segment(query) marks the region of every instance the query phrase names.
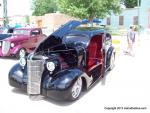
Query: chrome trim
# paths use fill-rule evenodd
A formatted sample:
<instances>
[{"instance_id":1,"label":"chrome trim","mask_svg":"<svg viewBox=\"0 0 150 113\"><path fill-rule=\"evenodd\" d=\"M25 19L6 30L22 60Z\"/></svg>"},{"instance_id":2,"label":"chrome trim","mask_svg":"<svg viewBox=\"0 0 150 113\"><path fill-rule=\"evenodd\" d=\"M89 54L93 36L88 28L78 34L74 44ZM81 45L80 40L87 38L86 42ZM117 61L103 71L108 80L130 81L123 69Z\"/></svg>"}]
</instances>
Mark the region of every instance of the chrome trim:
<instances>
[{"instance_id":1,"label":"chrome trim","mask_svg":"<svg viewBox=\"0 0 150 113\"><path fill-rule=\"evenodd\" d=\"M88 76L85 72L83 73L82 73L81 77L84 77L86 80L86 85L87 83L86 89L89 89L91 84L92 84L93 80L92 74L91 76Z\"/></svg>"},{"instance_id":2,"label":"chrome trim","mask_svg":"<svg viewBox=\"0 0 150 113\"><path fill-rule=\"evenodd\" d=\"M28 76L27 89L27 93L32 95L33 94L40 94L41 92L41 81L42 75L44 68L44 61L42 60L27 60L27 72Z\"/></svg>"},{"instance_id":3,"label":"chrome trim","mask_svg":"<svg viewBox=\"0 0 150 113\"><path fill-rule=\"evenodd\" d=\"M7 55L10 49L10 47L11 43L7 41L3 41L2 44L2 53L3 55Z\"/></svg>"}]
</instances>

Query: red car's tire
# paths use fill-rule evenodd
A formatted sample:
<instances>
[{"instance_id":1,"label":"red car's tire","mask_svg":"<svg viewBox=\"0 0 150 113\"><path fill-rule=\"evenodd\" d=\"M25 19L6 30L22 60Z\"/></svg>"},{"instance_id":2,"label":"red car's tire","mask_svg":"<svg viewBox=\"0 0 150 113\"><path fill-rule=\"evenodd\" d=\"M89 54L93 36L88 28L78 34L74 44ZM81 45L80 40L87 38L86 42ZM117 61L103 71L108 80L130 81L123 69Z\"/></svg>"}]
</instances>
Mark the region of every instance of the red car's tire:
<instances>
[{"instance_id":1,"label":"red car's tire","mask_svg":"<svg viewBox=\"0 0 150 113\"><path fill-rule=\"evenodd\" d=\"M24 53L26 57L27 51L26 53L26 49L22 48L17 52L16 57L18 60L23 52Z\"/></svg>"}]
</instances>

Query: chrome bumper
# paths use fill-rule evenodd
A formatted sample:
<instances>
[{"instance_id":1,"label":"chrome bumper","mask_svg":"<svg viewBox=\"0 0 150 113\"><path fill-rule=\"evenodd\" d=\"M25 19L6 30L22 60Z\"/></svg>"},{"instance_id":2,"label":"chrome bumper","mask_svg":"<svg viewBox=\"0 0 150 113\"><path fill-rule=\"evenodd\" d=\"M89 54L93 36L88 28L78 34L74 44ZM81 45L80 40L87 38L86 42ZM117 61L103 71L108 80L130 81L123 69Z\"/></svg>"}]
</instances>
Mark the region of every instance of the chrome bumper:
<instances>
[{"instance_id":1,"label":"chrome bumper","mask_svg":"<svg viewBox=\"0 0 150 113\"><path fill-rule=\"evenodd\" d=\"M7 55L9 52L11 43L7 41L3 41L2 44L2 53L3 55Z\"/></svg>"}]
</instances>

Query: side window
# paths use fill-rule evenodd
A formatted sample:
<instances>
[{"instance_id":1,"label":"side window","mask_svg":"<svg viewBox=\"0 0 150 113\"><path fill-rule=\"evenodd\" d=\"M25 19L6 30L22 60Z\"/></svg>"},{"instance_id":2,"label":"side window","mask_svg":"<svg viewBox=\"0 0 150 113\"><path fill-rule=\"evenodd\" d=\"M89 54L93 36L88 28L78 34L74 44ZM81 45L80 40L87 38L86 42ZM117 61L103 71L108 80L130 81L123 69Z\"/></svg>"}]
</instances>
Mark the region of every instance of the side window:
<instances>
[{"instance_id":1,"label":"side window","mask_svg":"<svg viewBox=\"0 0 150 113\"><path fill-rule=\"evenodd\" d=\"M35 30L31 31L31 36L35 36L40 35L40 30Z\"/></svg>"}]
</instances>

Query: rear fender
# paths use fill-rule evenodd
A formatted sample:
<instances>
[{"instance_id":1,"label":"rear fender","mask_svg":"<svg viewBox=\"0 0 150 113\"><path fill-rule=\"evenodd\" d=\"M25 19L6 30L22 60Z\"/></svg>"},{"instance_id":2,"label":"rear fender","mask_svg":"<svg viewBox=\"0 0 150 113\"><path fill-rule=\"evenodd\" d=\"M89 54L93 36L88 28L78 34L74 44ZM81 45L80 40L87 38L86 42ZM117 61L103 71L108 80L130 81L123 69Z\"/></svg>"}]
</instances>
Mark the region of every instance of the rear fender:
<instances>
[{"instance_id":1,"label":"rear fender","mask_svg":"<svg viewBox=\"0 0 150 113\"><path fill-rule=\"evenodd\" d=\"M106 63L106 67L110 66L109 65L110 60L112 53L115 53L115 51L114 47L110 47L107 52Z\"/></svg>"}]
</instances>

